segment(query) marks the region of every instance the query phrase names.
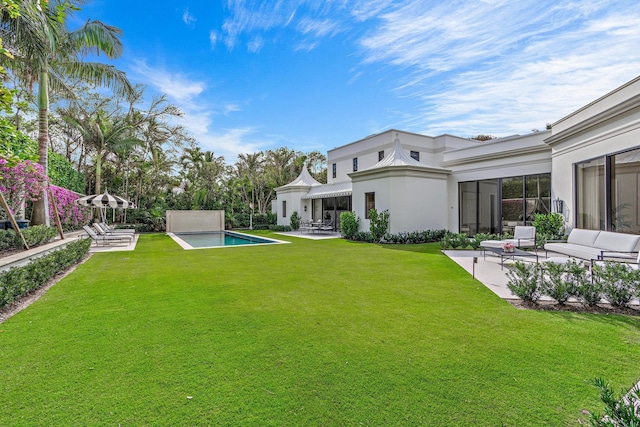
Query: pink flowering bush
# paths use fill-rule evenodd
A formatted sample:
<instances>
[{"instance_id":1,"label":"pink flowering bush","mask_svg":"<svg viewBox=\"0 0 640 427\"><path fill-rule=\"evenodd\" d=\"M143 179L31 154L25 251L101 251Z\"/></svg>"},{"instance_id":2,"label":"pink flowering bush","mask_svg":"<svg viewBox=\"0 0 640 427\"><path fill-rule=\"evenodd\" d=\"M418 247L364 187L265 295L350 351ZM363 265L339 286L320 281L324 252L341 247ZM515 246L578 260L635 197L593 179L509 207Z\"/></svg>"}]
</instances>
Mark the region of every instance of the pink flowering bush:
<instances>
[{"instance_id":1,"label":"pink flowering bush","mask_svg":"<svg viewBox=\"0 0 640 427\"><path fill-rule=\"evenodd\" d=\"M43 193L49 182L48 178L45 174L41 165L35 162L28 160L19 162L12 166L8 163L6 159L0 158L0 189L3 193L11 211L14 215L18 211L24 201L35 201L43 198Z\"/></svg>"},{"instance_id":2,"label":"pink flowering bush","mask_svg":"<svg viewBox=\"0 0 640 427\"><path fill-rule=\"evenodd\" d=\"M64 230L77 229L90 222L91 217L91 208L77 205L76 201L79 197L77 194L70 190L52 185L50 187L54 199L55 199L58 212ZM49 200L49 208L50 214L53 218L53 209L52 200Z\"/></svg>"}]
</instances>

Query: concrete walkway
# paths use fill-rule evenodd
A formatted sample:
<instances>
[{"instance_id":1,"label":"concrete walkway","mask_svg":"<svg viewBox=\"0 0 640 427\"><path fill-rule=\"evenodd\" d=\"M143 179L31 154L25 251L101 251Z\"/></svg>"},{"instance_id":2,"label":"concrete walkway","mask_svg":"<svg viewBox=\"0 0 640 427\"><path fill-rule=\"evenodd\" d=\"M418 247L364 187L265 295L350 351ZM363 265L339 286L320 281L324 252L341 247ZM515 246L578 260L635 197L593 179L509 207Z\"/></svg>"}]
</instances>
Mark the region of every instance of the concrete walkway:
<instances>
[{"instance_id":1,"label":"concrete walkway","mask_svg":"<svg viewBox=\"0 0 640 427\"><path fill-rule=\"evenodd\" d=\"M83 237L88 237L84 231L69 232L64 234L65 238L62 239L58 236L51 242L47 244L38 246L34 248L4 257L0 258L0 271L4 271L13 267L17 267L25 265L29 263L31 259L40 257L52 251L60 248L73 241ZM98 246L94 241L89 250L90 253L120 251L131 251L135 249L140 234L135 234L132 243L120 243L103 246L103 245Z\"/></svg>"}]
</instances>

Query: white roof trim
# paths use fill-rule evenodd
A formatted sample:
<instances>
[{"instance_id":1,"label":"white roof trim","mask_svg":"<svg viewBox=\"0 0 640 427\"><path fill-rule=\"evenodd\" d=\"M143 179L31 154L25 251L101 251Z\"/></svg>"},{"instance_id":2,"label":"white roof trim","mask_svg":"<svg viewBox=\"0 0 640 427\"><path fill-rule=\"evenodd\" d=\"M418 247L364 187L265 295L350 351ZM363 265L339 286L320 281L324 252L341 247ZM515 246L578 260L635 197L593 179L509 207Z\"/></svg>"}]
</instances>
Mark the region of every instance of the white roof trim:
<instances>
[{"instance_id":1,"label":"white roof trim","mask_svg":"<svg viewBox=\"0 0 640 427\"><path fill-rule=\"evenodd\" d=\"M318 199L335 197L352 196L352 183L349 181L345 181L341 182L316 186L310 189L308 193L301 198L303 199Z\"/></svg>"}]
</instances>

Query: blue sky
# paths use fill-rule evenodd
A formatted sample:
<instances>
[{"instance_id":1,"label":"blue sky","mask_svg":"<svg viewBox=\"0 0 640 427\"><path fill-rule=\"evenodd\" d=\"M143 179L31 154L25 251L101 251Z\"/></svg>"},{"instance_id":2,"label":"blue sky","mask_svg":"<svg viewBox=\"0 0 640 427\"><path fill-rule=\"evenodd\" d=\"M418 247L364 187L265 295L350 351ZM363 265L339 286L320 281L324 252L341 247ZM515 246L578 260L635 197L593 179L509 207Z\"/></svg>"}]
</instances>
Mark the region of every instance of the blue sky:
<instances>
[{"instance_id":1,"label":"blue sky","mask_svg":"<svg viewBox=\"0 0 640 427\"><path fill-rule=\"evenodd\" d=\"M435 136L445 133L466 137L482 134L505 136L543 128L640 74L640 10L636 1L459 0L446 2L419 0L265 0L187 1L93 0L74 16L72 27L91 17L123 29L124 55L114 65L125 71L133 82L147 84L149 94L163 93L186 113L182 121L203 148L234 162L238 154L285 146L303 151L327 150L391 128Z\"/></svg>"}]
</instances>

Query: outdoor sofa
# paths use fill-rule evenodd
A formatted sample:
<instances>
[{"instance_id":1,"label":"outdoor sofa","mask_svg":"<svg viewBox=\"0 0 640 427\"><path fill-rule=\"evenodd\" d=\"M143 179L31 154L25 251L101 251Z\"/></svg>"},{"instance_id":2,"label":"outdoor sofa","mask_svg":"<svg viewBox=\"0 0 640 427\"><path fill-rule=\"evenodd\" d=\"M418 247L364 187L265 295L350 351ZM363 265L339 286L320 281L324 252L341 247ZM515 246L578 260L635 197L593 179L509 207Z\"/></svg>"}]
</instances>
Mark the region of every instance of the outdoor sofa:
<instances>
[{"instance_id":1,"label":"outdoor sofa","mask_svg":"<svg viewBox=\"0 0 640 427\"><path fill-rule=\"evenodd\" d=\"M606 231L579 229L576 228L571 231L566 241L561 242L555 241L549 241L543 246L547 252L553 252L566 255L570 257L578 258L586 260L601 260L609 258L622 259L627 259L632 262L637 259L640 248L640 235L626 234Z\"/></svg>"}]
</instances>

